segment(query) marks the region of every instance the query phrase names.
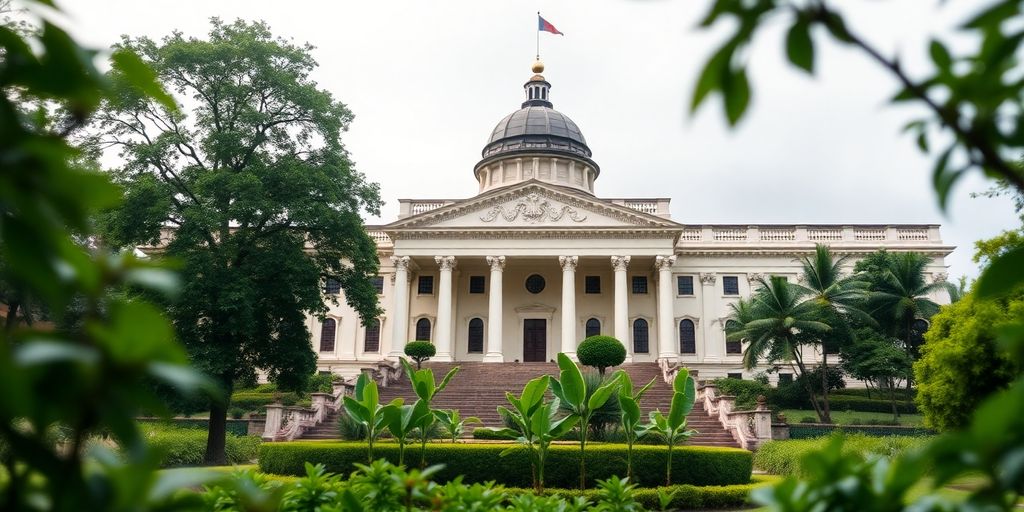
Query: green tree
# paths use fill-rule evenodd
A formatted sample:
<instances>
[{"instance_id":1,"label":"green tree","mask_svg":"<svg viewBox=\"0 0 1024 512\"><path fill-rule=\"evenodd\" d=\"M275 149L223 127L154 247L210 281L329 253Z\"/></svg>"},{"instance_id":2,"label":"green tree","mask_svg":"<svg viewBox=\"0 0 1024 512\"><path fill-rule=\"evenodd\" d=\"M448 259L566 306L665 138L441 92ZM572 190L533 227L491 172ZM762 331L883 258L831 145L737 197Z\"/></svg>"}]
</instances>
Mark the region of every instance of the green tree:
<instances>
[{"instance_id":1,"label":"green tree","mask_svg":"<svg viewBox=\"0 0 1024 512\"><path fill-rule=\"evenodd\" d=\"M186 278L182 295L168 307L180 339L185 343L194 365L212 377L229 393L234 380L262 370L283 389L301 389L316 365L305 320L306 314L324 314L327 302L338 299L322 290L323 279L338 281L348 303L365 319L378 315L376 293L369 279L379 270L375 244L366 234L360 213L378 213L378 190L353 169L339 137L353 119L349 110L309 78L316 65L308 47L273 37L266 24L237 21L228 25L214 18L207 40L188 38L177 32L158 43L147 38L125 38L118 47L140 53L159 79L190 107L190 115L172 110L123 86L126 77L117 69L109 75L119 94L103 104L88 143L97 150L117 149L123 163L110 173L126 190L126 202L103 219L107 240L125 246L150 243L180 262ZM227 404L211 403L206 463L223 465Z\"/></svg>"},{"instance_id":2,"label":"green tree","mask_svg":"<svg viewBox=\"0 0 1024 512\"><path fill-rule=\"evenodd\" d=\"M896 403L898 395L897 390L899 383L910 378L912 361L900 345L900 341L870 328L863 328L858 330L852 342L841 348L842 369L853 378L863 381L869 389L876 384L889 391L894 419L898 421L899 413Z\"/></svg>"},{"instance_id":3,"label":"green tree","mask_svg":"<svg viewBox=\"0 0 1024 512\"><path fill-rule=\"evenodd\" d=\"M868 283L855 275L844 275L843 266L848 262L849 256L835 258L829 248L822 244L817 244L813 255L800 258L805 283L803 287L808 291L806 299L816 305L821 319L831 327L822 335L821 343L822 367L828 367L828 353L833 349L837 349L847 343L852 337L851 326L852 322L876 323L871 317L861 309L867 296L866 291ZM822 403L821 407L822 421L831 423L830 409L828 395L827 372L822 370Z\"/></svg>"},{"instance_id":4,"label":"green tree","mask_svg":"<svg viewBox=\"0 0 1024 512\"><path fill-rule=\"evenodd\" d=\"M923 413L926 425L941 430L950 430L966 426L973 412L985 398L1007 387L1019 374L1021 367L998 348L997 339L1001 327L1024 316L1024 295L998 300L980 300L970 293L960 301L945 308L932 318L932 326L926 334L921 357L913 366L918 382L918 405Z\"/></svg>"},{"instance_id":5,"label":"green tree","mask_svg":"<svg viewBox=\"0 0 1024 512\"><path fill-rule=\"evenodd\" d=\"M819 344L822 337L832 328L821 320L820 309L814 302L805 300L809 293L808 289L790 284L783 276L772 276L767 280L758 280L759 287L749 299L742 299L730 305L731 313L727 320L725 329L728 341L744 341L747 345L743 352L743 364L748 369L754 368L761 360L772 364L781 362L790 364L797 376L806 376L809 370L804 362L803 350L806 346ZM827 421L824 411L814 398L814 394L808 380L803 379L813 406L821 421Z\"/></svg>"}]
</instances>

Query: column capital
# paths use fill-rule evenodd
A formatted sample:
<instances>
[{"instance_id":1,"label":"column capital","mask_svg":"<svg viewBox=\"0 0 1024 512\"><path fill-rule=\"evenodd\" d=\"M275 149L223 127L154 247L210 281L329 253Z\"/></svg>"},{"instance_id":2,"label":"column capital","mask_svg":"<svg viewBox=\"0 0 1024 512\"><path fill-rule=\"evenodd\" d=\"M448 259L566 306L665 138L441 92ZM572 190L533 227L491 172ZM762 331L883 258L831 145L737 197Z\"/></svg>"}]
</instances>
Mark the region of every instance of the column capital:
<instances>
[{"instance_id":1,"label":"column capital","mask_svg":"<svg viewBox=\"0 0 1024 512\"><path fill-rule=\"evenodd\" d=\"M765 279L765 275L762 273L753 272L755 273L748 273L747 276L748 282L753 283L759 280L764 279Z\"/></svg>"},{"instance_id":2,"label":"column capital","mask_svg":"<svg viewBox=\"0 0 1024 512\"><path fill-rule=\"evenodd\" d=\"M611 256L611 265L615 271L624 271L628 270L629 265L631 258L630 256Z\"/></svg>"},{"instance_id":3,"label":"column capital","mask_svg":"<svg viewBox=\"0 0 1024 512\"><path fill-rule=\"evenodd\" d=\"M578 263L578 256L559 256L558 260L561 267L563 271L575 271Z\"/></svg>"},{"instance_id":4,"label":"column capital","mask_svg":"<svg viewBox=\"0 0 1024 512\"><path fill-rule=\"evenodd\" d=\"M667 270L671 270L671 267L675 264L677 257L674 255L670 255L668 256L656 256L654 265L656 269L660 271Z\"/></svg>"},{"instance_id":5,"label":"column capital","mask_svg":"<svg viewBox=\"0 0 1024 512\"><path fill-rule=\"evenodd\" d=\"M390 259L396 268L396 270L400 270L399 269L408 271L410 262L410 256L391 256Z\"/></svg>"},{"instance_id":6,"label":"column capital","mask_svg":"<svg viewBox=\"0 0 1024 512\"><path fill-rule=\"evenodd\" d=\"M700 278L701 282L705 285L713 285L716 283L717 275L711 271L706 273L700 273Z\"/></svg>"},{"instance_id":7,"label":"column capital","mask_svg":"<svg viewBox=\"0 0 1024 512\"><path fill-rule=\"evenodd\" d=\"M452 256L435 256L434 260L439 266L440 270L444 271L445 270L450 271L455 269L457 265L456 257Z\"/></svg>"},{"instance_id":8,"label":"column capital","mask_svg":"<svg viewBox=\"0 0 1024 512\"><path fill-rule=\"evenodd\" d=\"M505 256L487 256L486 261L490 268L491 272L502 272L505 266L506 259Z\"/></svg>"}]
</instances>

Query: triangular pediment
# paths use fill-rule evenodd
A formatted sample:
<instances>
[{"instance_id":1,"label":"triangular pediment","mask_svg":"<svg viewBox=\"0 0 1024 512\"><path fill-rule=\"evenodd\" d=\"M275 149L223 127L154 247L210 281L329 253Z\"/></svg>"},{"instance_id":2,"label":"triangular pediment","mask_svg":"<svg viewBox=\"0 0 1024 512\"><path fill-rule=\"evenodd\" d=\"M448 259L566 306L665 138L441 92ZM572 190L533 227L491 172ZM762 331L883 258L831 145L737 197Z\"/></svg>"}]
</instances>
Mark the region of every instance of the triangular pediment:
<instances>
[{"instance_id":1,"label":"triangular pediment","mask_svg":"<svg viewBox=\"0 0 1024 512\"><path fill-rule=\"evenodd\" d=\"M638 211L600 199L575 189L548 184L534 180L500 189L401 220L385 226L384 230L401 229L552 229L581 228L588 229L643 228L682 229L681 225L667 219Z\"/></svg>"}]
</instances>

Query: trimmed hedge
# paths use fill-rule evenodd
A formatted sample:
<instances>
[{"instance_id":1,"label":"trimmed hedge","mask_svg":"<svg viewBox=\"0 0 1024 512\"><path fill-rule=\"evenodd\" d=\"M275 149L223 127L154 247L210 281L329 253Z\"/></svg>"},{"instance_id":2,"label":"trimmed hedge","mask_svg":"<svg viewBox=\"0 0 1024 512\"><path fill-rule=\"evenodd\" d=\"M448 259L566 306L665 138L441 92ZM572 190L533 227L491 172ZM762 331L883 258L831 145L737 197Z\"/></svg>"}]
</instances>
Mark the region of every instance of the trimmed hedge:
<instances>
[{"instance_id":1,"label":"trimmed hedge","mask_svg":"<svg viewBox=\"0 0 1024 512\"><path fill-rule=\"evenodd\" d=\"M289 406L295 405L300 399L297 393L289 392L262 393L251 391L235 392L231 396L231 406L240 408L249 411L255 411L262 412L263 408L267 405L280 401L282 405Z\"/></svg>"},{"instance_id":2,"label":"trimmed hedge","mask_svg":"<svg viewBox=\"0 0 1024 512\"><path fill-rule=\"evenodd\" d=\"M207 431L209 420L202 418L174 418L170 419L158 418L138 418L135 420L144 425L148 424L166 427L173 427L198 430ZM239 436L244 436L248 435L248 420L229 419L226 420L226 430L228 434Z\"/></svg>"},{"instance_id":3,"label":"trimmed hedge","mask_svg":"<svg viewBox=\"0 0 1024 512\"><path fill-rule=\"evenodd\" d=\"M426 446L427 464L442 463L446 466L433 478L440 483L450 481L462 474L466 483L493 481L511 487L531 487L531 468L526 448L508 443L478 444L453 444L431 443ZM329 472L347 474L354 469L354 463L366 463L367 451L365 443L344 442L338 443L300 442L264 443L260 449L259 460L260 470L267 473L287 475L305 475L304 463L323 464ZM752 452L734 448L680 446L673 450L673 482L700 486L746 484L750 482L753 460ZM545 486L571 488L579 486L579 447L571 445L553 445L550 449L545 470ZM586 451L588 487L597 480L626 474L626 446L617 444L591 445ZM644 486L655 486L664 482L667 448L654 446L635 446L634 451L634 482ZM374 456L398 463L398 445L391 443L375 444ZM406 460L420 460L419 446L407 446ZM502 458L501 453L511 447L510 453Z\"/></svg>"},{"instance_id":4,"label":"trimmed hedge","mask_svg":"<svg viewBox=\"0 0 1024 512\"><path fill-rule=\"evenodd\" d=\"M846 395L830 395L829 400L831 410L846 411L867 412L892 413L892 402L888 400L870 399ZM917 414L918 410L915 403L910 401L896 401L897 410L902 414Z\"/></svg>"},{"instance_id":5,"label":"trimmed hedge","mask_svg":"<svg viewBox=\"0 0 1024 512\"><path fill-rule=\"evenodd\" d=\"M754 455L754 466L760 470L777 475L799 475L803 473L802 459L808 452L822 450L829 440L828 436L810 439L771 441L762 445ZM857 454L861 456L872 454L892 457L919 446L926 442L924 438L903 436L876 437L860 434L848 434L844 439L842 450L844 454Z\"/></svg>"},{"instance_id":6,"label":"trimmed hedge","mask_svg":"<svg viewBox=\"0 0 1024 512\"><path fill-rule=\"evenodd\" d=\"M789 439L811 439L826 436L836 432L857 433L875 437L907 436L912 437L925 437L935 435L935 431L921 427L886 425L839 425L815 423L811 424L789 424Z\"/></svg>"},{"instance_id":7,"label":"trimmed hedge","mask_svg":"<svg viewBox=\"0 0 1024 512\"><path fill-rule=\"evenodd\" d=\"M161 467L197 466L202 464L206 448L207 434L204 430L188 428L180 428L152 425L146 425L143 433L148 445L160 454ZM256 458L262 440L256 436L238 436L228 434L226 438L226 455L228 464L238 464L249 463Z\"/></svg>"}]
</instances>

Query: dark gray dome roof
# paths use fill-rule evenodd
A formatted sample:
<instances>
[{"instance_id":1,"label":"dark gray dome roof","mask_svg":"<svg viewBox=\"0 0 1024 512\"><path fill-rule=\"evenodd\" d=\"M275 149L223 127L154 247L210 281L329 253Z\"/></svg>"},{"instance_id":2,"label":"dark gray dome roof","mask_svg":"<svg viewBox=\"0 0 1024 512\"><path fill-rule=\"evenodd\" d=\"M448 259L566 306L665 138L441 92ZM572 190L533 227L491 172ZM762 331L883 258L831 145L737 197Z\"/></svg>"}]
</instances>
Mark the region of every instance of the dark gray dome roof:
<instances>
[{"instance_id":1,"label":"dark gray dome roof","mask_svg":"<svg viewBox=\"0 0 1024 512\"><path fill-rule=\"evenodd\" d=\"M591 152L580 129L570 118L548 106L538 105L525 106L502 119L494 129L482 153L484 158L500 153L523 150L551 150L571 153L577 156L590 157Z\"/></svg>"}]
</instances>

